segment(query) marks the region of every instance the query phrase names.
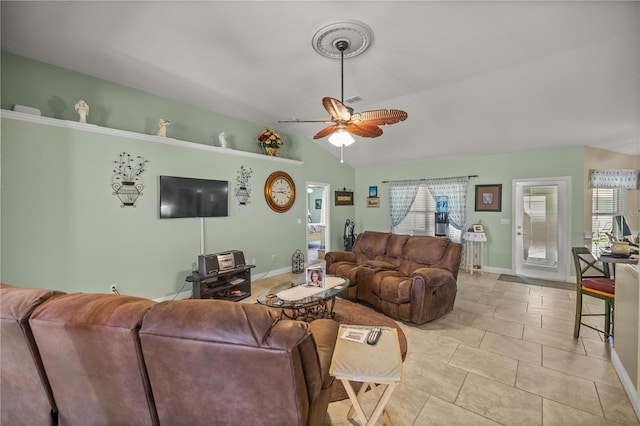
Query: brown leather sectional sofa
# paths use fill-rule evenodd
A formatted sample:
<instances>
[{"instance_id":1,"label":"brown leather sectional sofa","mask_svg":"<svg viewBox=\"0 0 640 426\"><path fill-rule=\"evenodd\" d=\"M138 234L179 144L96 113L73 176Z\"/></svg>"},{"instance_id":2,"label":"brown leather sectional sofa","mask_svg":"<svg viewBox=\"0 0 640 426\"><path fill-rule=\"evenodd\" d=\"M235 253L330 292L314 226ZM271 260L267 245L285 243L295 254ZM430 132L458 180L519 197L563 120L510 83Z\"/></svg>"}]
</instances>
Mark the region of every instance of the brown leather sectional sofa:
<instances>
[{"instance_id":1,"label":"brown leather sectional sofa","mask_svg":"<svg viewBox=\"0 0 640 426\"><path fill-rule=\"evenodd\" d=\"M143 298L105 294L70 294L2 285L0 289L1 375L1 425L154 425L279 424L319 425L324 423L333 380L328 371L338 331L338 324L332 320L317 320L311 323L281 319L279 310L263 306L214 300L183 300L157 303Z\"/></svg>"},{"instance_id":2,"label":"brown leather sectional sofa","mask_svg":"<svg viewBox=\"0 0 640 426\"><path fill-rule=\"evenodd\" d=\"M339 251L325 253L326 269L327 273L350 279L350 286L341 296L352 300L365 302L392 318L419 324L434 320L453 309L457 291L457 279L462 253L462 245L443 238L428 236L413 236L371 231L366 231L358 235L351 252Z\"/></svg>"}]
</instances>

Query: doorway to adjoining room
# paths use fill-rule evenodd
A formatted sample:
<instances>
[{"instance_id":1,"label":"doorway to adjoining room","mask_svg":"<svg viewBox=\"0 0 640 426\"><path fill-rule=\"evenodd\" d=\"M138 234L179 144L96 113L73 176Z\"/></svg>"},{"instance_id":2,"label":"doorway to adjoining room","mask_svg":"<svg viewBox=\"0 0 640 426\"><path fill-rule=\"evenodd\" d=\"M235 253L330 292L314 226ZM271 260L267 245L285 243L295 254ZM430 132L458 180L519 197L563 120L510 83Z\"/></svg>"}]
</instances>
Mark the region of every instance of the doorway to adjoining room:
<instances>
[{"instance_id":1,"label":"doorway to adjoining room","mask_svg":"<svg viewBox=\"0 0 640 426\"><path fill-rule=\"evenodd\" d=\"M306 188L307 192L306 202L307 208L307 232L306 236L307 250L307 264L311 265L324 262L324 254L329 250L330 238L329 239L330 231L329 226L330 220L329 197L330 189L328 183L312 182L307 182Z\"/></svg>"}]
</instances>

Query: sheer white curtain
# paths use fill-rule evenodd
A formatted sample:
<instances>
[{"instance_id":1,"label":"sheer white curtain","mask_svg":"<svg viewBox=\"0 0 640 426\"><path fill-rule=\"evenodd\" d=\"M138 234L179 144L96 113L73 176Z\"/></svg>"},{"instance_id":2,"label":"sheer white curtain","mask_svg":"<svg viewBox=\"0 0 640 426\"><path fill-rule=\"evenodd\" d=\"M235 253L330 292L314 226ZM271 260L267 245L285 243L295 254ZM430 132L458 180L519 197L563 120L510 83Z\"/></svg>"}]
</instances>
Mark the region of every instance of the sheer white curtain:
<instances>
[{"instance_id":1,"label":"sheer white curtain","mask_svg":"<svg viewBox=\"0 0 640 426\"><path fill-rule=\"evenodd\" d=\"M405 218L413 203L419 188L421 181L419 180L408 180L406 181L400 181L390 182L389 190L390 200L391 229L392 233L394 229Z\"/></svg>"}]
</instances>

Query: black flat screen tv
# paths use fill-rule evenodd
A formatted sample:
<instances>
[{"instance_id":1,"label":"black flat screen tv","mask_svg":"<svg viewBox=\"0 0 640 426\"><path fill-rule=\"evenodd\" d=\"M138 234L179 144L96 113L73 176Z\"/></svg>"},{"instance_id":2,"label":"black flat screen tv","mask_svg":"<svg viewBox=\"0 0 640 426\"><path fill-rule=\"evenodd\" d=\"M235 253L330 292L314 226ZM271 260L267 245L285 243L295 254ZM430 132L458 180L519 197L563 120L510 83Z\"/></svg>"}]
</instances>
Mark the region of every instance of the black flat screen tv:
<instances>
[{"instance_id":1,"label":"black flat screen tv","mask_svg":"<svg viewBox=\"0 0 640 426\"><path fill-rule=\"evenodd\" d=\"M228 217L228 181L166 176L160 176L160 219L177 218L204 217Z\"/></svg>"}]
</instances>

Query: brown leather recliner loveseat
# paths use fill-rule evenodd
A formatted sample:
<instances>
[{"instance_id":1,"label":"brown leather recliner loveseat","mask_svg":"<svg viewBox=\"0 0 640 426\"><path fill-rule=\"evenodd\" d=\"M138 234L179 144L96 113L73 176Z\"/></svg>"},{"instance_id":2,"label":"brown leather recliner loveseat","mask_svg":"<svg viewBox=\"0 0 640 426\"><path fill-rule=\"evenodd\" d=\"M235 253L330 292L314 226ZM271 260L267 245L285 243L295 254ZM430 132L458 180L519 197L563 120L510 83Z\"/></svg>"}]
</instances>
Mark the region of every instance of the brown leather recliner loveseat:
<instances>
[{"instance_id":1,"label":"brown leather recliner loveseat","mask_svg":"<svg viewBox=\"0 0 640 426\"><path fill-rule=\"evenodd\" d=\"M3 285L0 290L2 329L2 424L23 425L107 425L126 424L147 425L178 424L201 425L232 424L279 424L322 425L325 418L333 380L328 371L338 331L338 324L332 320L317 320L311 323L282 319L280 310L257 305L214 300L182 300L157 303L145 298L104 294L65 294ZM13 329L12 338L5 340L5 332Z\"/></svg>"},{"instance_id":2,"label":"brown leather recliner loveseat","mask_svg":"<svg viewBox=\"0 0 640 426\"><path fill-rule=\"evenodd\" d=\"M350 279L350 286L341 296L352 300L365 302L392 318L420 324L436 319L453 309L457 291L457 279L462 253L462 245L443 238L428 236L413 236L371 231L366 231L358 235L351 252L333 251L325 254L326 268L327 273Z\"/></svg>"}]
</instances>

